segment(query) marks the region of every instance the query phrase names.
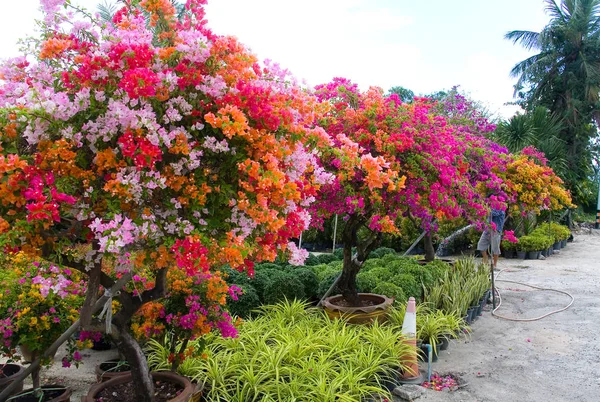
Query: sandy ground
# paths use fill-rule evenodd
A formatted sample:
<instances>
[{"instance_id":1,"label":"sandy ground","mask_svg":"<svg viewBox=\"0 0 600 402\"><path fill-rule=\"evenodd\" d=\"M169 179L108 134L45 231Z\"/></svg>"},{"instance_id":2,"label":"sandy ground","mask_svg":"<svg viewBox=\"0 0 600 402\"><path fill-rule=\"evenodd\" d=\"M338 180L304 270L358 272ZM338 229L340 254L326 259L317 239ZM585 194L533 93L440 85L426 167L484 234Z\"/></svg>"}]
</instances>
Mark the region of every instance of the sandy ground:
<instances>
[{"instance_id":1,"label":"sandy ground","mask_svg":"<svg viewBox=\"0 0 600 402\"><path fill-rule=\"evenodd\" d=\"M433 366L433 372L457 374L466 385L458 391L448 393L428 390L418 401L426 402L449 401L555 402L570 401L600 401L600 368L599 359L600 305L598 301L598 289L600 285L600 232L594 231L593 235L579 235L564 249L545 260L500 260L498 268L504 270L497 278L524 282L533 285L567 291L575 297L575 302L568 310L534 322L515 322L491 317L491 305L473 325L473 332L470 337L452 342L448 350L440 352L440 358ZM569 297L555 292L534 290L520 285L498 282L503 301L499 314L519 318L532 318L563 307L570 301ZM101 352L84 350L84 364L77 368L63 369L60 364L61 350L57 353L57 364L43 371L42 378L49 382L65 384L73 388L72 401L78 402L95 380L93 372L96 363L118 356L115 349Z\"/></svg>"}]
</instances>

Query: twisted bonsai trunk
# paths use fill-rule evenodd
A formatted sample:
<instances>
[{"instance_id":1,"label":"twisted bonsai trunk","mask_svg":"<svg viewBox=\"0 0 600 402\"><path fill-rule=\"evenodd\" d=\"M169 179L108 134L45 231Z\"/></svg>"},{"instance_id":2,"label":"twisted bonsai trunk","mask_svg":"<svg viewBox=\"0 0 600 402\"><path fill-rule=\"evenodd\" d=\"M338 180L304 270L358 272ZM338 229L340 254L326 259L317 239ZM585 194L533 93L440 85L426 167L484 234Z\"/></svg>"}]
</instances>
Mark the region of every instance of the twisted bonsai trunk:
<instances>
[{"instance_id":1,"label":"twisted bonsai trunk","mask_svg":"<svg viewBox=\"0 0 600 402\"><path fill-rule=\"evenodd\" d=\"M342 239L344 243L343 262L343 270L337 285L344 299L350 306L357 307L361 306L361 302L358 295L358 291L356 285L356 277L361 268L371 251L378 247L382 239L382 233L373 233L366 239L359 242L357 234L359 229L364 225L367 220L364 216L351 215L346 224L342 235ZM356 257L352 255L352 248L355 244L357 251Z\"/></svg>"},{"instance_id":2,"label":"twisted bonsai trunk","mask_svg":"<svg viewBox=\"0 0 600 402\"><path fill-rule=\"evenodd\" d=\"M118 326L117 338L116 343L119 350L125 357L131 368L132 380L135 385L135 390L136 402L154 402L154 386L146 358L141 348L136 340L130 334L127 326L125 328Z\"/></svg>"},{"instance_id":3,"label":"twisted bonsai trunk","mask_svg":"<svg viewBox=\"0 0 600 402\"><path fill-rule=\"evenodd\" d=\"M431 232L428 232L424 237L424 247L425 253L424 255L425 261L430 262L434 260L435 258L435 250L433 244L433 240Z\"/></svg>"}]
</instances>

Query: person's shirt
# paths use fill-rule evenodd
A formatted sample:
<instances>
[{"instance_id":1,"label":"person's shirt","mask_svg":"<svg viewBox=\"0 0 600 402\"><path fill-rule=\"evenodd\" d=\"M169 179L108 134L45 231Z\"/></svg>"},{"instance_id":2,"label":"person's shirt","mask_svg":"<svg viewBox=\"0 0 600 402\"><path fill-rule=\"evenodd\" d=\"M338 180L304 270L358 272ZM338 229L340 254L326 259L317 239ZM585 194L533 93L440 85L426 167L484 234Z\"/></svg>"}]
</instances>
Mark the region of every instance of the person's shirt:
<instances>
[{"instance_id":1,"label":"person's shirt","mask_svg":"<svg viewBox=\"0 0 600 402\"><path fill-rule=\"evenodd\" d=\"M491 209L491 221L495 224L496 228L496 230L500 233L502 233L504 223L505 219L505 212L502 210Z\"/></svg>"}]
</instances>

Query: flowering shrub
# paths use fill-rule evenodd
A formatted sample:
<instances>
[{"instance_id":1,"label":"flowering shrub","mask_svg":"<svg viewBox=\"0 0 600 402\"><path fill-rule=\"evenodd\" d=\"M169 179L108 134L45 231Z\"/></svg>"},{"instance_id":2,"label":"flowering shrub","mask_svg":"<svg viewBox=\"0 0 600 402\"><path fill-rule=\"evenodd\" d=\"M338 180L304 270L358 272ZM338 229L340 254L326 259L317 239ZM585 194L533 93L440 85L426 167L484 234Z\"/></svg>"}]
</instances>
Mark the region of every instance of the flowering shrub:
<instances>
[{"instance_id":1,"label":"flowering shrub","mask_svg":"<svg viewBox=\"0 0 600 402\"><path fill-rule=\"evenodd\" d=\"M502 153L492 147L490 142L482 137L448 124L445 118L436 113L432 101L417 98L409 105L403 104L395 94L385 98L381 90L374 88L362 93L349 80L338 78L331 83L317 87L317 97L331 106L320 123L328 132L333 148L323 150L321 160L326 169L335 174L335 181L322 187L319 199L312 207L317 217L314 223L319 224L323 218L336 214L344 216L346 223L342 240L345 247L345 264L339 285L346 299L357 303L355 276L370 250L377 247L383 233L400 234L400 222L404 216L416 221L426 232L436 231L434 220L464 218L482 224L488 214L490 206L484 196L488 190L500 190L503 181L493 172L503 161ZM352 261L351 250L362 227L373 235L358 243L358 261ZM503 205L507 200L500 194L493 199L495 205Z\"/></svg>"},{"instance_id":2,"label":"flowering shrub","mask_svg":"<svg viewBox=\"0 0 600 402\"><path fill-rule=\"evenodd\" d=\"M557 210L574 207L570 193L563 187L563 182L546 163L544 156L532 147L527 147L518 155L514 155L507 163L505 175L505 187L515 201L511 206L510 213L517 215L524 215L530 212L538 214L543 210Z\"/></svg>"},{"instance_id":3,"label":"flowering shrub","mask_svg":"<svg viewBox=\"0 0 600 402\"><path fill-rule=\"evenodd\" d=\"M10 358L21 359L17 346L23 348L34 356L42 353L78 318L79 308L83 303L85 291L85 283L78 272L48 263L39 263L28 258L23 252L15 254L8 254L2 258L2 280L0 284L0 353ZM64 360L78 362L81 358L75 347L70 347L72 353Z\"/></svg>"},{"instance_id":4,"label":"flowering shrub","mask_svg":"<svg viewBox=\"0 0 600 402\"><path fill-rule=\"evenodd\" d=\"M107 270L134 275L148 271L145 287L132 290L130 286L119 293L120 308L111 321L119 334L118 347L131 362L138 401L150 400L153 393L141 350L129 333L130 319L147 303L165 299L165 314L175 326L198 335L210 328L232 336L229 315L211 308L225 299L210 294L211 286L220 282L215 270L225 264L252 275L253 262L273 260L278 254L287 254L295 264L305 257L290 240L306 229L311 219L305 208L311 203L320 185L330 180L308 146L327 139L314 122L322 106L275 65L262 64L233 38L217 36L205 28L203 0L188 0L180 13L169 1L127 1L109 23L79 17L69 0L41 0L45 17L41 37L30 43L29 56L10 60L1 67L0 109L0 247L55 261L68 261L68 265L87 274L89 281L82 322L90 321L88 312L100 293L115 284ZM179 299L167 272L176 269L189 278L198 292ZM88 244L84 258L71 250L73 244ZM180 301L171 309L166 302L170 296ZM229 290L219 284L218 295L227 294Z\"/></svg>"}]
</instances>

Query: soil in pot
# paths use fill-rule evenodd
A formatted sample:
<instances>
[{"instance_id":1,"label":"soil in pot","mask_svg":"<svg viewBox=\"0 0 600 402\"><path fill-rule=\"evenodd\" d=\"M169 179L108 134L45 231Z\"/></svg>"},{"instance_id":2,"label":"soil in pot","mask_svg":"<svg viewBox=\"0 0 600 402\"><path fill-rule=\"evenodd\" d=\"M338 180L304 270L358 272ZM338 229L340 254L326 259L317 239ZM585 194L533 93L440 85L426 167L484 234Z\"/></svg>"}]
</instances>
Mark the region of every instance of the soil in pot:
<instances>
[{"instance_id":1,"label":"soil in pot","mask_svg":"<svg viewBox=\"0 0 600 402\"><path fill-rule=\"evenodd\" d=\"M128 363L124 361L117 359L111 359L113 360L106 361L97 365L95 369L96 377L98 382L103 382L113 378L130 372L130 367Z\"/></svg>"},{"instance_id":2,"label":"soil in pot","mask_svg":"<svg viewBox=\"0 0 600 402\"><path fill-rule=\"evenodd\" d=\"M82 402L136 402L135 387L131 378L131 372L126 374L116 377L108 381L94 385L90 390L86 396L82 398ZM187 402L194 391L194 387L190 381L185 377L169 372L153 372L152 377L154 381L155 393L155 402Z\"/></svg>"},{"instance_id":3,"label":"soil in pot","mask_svg":"<svg viewBox=\"0 0 600 402\"><path fill-rule=\"evenodd\" d=\"M96 396L96 401L101 402L120 402L129 401L133 402L136 400L135 391L135 385L131 382L111 386L101 391ZM184 388L182 385L164 381L154 381L155 393L155 402L165 402L170 401L180 394Z\"/></svg>"},{"instance_id":4,"label":"soil in pot","mask_svg":"<svg viewBox=\"0 0 600 402\"><path fill-rule=\"evenodd\" d=\"M387 320L388 312L394 300L382 295L373 294L367 293L358 293L362 305L359 307L350 307L344 299L342 295L338 295L326 298L323 303L324 310L330 319L344 318L347 322L357 324L368 324L375 320L382 322Z\"/></svg>"},{"instance_id":5,"label":"soil in pot","mask_svg":"<svg viewBox=\"0 0 600 402\"><path fill-rule=\"evenodd\" d=\"M59 385L45 385L41 387L43 394L42 398L35 395L32 389L26 390L15 396L10 399L10 402L70 402L71 391L69 388Z\"/></svg>"}]
</instances>

